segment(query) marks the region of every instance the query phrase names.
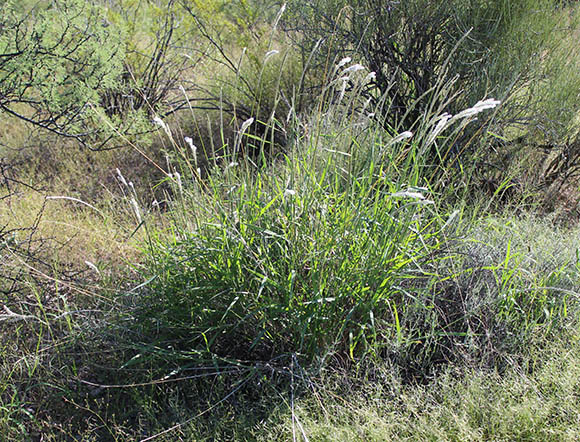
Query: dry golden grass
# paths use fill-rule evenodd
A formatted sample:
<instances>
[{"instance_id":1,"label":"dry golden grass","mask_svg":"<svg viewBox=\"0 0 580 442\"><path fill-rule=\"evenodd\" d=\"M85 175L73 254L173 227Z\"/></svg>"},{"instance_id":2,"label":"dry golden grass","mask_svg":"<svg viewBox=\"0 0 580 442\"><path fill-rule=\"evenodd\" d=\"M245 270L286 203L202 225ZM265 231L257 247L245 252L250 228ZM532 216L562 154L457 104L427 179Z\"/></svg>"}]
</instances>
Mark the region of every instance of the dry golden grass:
<instances>
[{"instance_id":1,"label":"dry golden grass","mask_svg":"<svg viewBox=\"0 0 580 442\"><path fill-rule=\"evenodd\" d=\"M44 250L43 253L50 254L52 260L68 267L79 268L87 267L86 260L98 266L117 268L125 267L126 263L139 261L140 255L137 245L141 238L139 233L130 238L131 232L131 220L127 219L125 223L120 223L114 219L113 214L100 209L91 208L79 202L60 198L34 191L28 191L0 202L0 223L9 230L16 229L27 229L35 225L34 236L40 238L49 238L55 246L52 250ZM23 239L31 232L22 230L15 234Z\"/></svg>"}]
</instances>

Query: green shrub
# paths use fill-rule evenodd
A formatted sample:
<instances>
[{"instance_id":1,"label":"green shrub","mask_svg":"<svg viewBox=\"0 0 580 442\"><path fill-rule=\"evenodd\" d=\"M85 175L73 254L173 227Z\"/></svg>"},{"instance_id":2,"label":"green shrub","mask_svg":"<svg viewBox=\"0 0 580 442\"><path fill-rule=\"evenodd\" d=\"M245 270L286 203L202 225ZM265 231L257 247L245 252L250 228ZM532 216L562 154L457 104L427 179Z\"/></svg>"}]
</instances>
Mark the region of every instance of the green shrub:
<instances>
[{"instance_id":1,"label":"green shrub","mask_svg":"<svg viewBox=\"0 0 580 442\"><path fill-rule=\"evenodd\" d=\"M58 134L82 140L88 129L83 125L94 108L98 108L101 91L116 88L124 56L122 29L104 26L104 15L101 7L75 0L38 3L29 9L24 9L14 1L5 2L0 13L0 26L3 30L0 39L0 110Z\"/></svg>"}]
</instances>

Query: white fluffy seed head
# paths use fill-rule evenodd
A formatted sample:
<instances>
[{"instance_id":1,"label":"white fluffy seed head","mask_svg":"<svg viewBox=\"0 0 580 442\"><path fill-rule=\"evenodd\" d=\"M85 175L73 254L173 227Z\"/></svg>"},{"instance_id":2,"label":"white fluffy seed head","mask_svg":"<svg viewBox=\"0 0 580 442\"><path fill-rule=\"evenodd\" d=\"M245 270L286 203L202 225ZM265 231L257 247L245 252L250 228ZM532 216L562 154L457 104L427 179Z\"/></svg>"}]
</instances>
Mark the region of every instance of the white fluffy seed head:
<instances>
[{"instance_id":1,"label":"white fluffy seed head","mask_svg":"<svg viewBox=\"0 0 580 442\"><path fill-rule=\"evenodd\" d=\"M337 65L337 69L339 69L343 67L345 65L351 62L352 61L351 57L346 57L341 60L340 61Z\"/></svg>"},{"instance_id":2,"label":"white fluffy seed head","mask_svg":"<svg viewBox=\"0 0 580 442\"><path fill-rule=\"evenodd\" d=\"M171 137L171 132L168 126L167 125L160 117L156 116L153 119L153 123L163 129L167 135Z\"/></svg>"},{"instance_id":3,"label":"white fluffy seed head","mask_svg":"<svg viewBox=\"0 0 580 442\"><path fill-rule=\"evenodd\" d=\"M455 115L451 120L450 123L456 121L460 119L467 118L474 116L488 109L492 109L498 106L501 102L492 98L488 99L477 102L473 107L464 110Z\"/></svg>"},{"instance_id":4,"label":"white fluffy seed head","mask_svg":"<svg viewBox=\"0 0 580 442\"><path fill-rule=\"evenodd\" d=\"M449 121L452 117L449 113L445 113L436 118L439 120L436 126L431 132L428 137L426 143L427 146L433 143L439 134L450 124Z\"/></svg>"},{"instance_id":5,"label":"white fluffy seed head","mask_svg":"<svg viewBox=\"0 0 580 442\"><path fill-rule=\"evenodd\" d=\"M266 61L273 56L278 54L280 52L277 50L272 50L268 52L267 52L265 56L264 61Z\"/></svg>"},{"instance_id":6,"label":"white fluffy seed head","mask_svg":"<svg viewBox=\"0 0 580 442\"><path fill-rule=\"evenodd\" d=\"M142 218L140 209L138 204L135 198L131 198L131 205L133 206L134 212L139 223L143 222L142 221Z\"/></svg>"},{"instance_id":7,"label":"white fluffy seed head","mask_svg":"<svg viewBox=\"0 0 580 442\"><path fill-rule=\"evenodd\" d=\"M348 77L343 77L339 95L338 102L339 104L342 100L346 92L346 88L348 83Z\"/></svg>"},{"instance_id":8,"label":"white fluffy seed head","mask_svg":"<svg viewBox=\"0 0 580 442\"><path fill-rule=\"evenodd\" d=\"M389 145L391 145L402 141L411 138L413 135L413 133L409 131L406 131L399 134L391 140L390 139Z\"/></svg>"},{"instance_id":9,"label":"white fluffy seed head","mask_svg":"<svg viewBox=\"0 0 580 442\"><path fill-rule=\"evenodd\" d=\"M183 193L183 188L182 184L181 175L176 171L173 175L177 184L179 190L182 195Z\"/></svg>"},{"instance_id":10,"label":"white fluffy seed head","mask_svg":"<svg viewBox=\"0 0 580 442\"><path fill-rule=\"evenodd\" d=\"M101 273L97 266L93 263L87 260L85 260L85 264L90 268L96 273L100 275Z\"/></svg>"},{"instance_id":11,"label":"white fluffy seed head","mask_svg":"<svg viewBox=\"0 0 580 442\"><path fill-rule=\"evenodd\" d=\"M188 137L184 137L185 142L188 144L195 158L197 154L197 146L194 145L193 140L192 138Z\"/></svg>"},{"instance_id":12,"label":"white fluffy seed head","mask_svg":"<svg viewBox=\"0 0 580 442\"><path fill-rule=\"evenodd\" d=\"M343 74L354 72L356 72L367 69L362 65L360 64L355 64L347 68L343 71Z\"/></svg>"},{"instance_id":13,"label":"white fluffy seed head","mask_svg":"<svg viewBox=\"0 0 580 442\"><path fill-rule=\"evenodd\" d=\"M128 187L128 184L121 172L118 168L116 168L116 172L118 177L120 181L124 186Z\"/></svg>"},{"instance_id":14,"label":"white fluffy seed head","mask_svg":"<svg viewBox=\"0 0 580 442\"><path fill-rule=\"evenodd\" d=\"M254 119L253 117L243 122L240 130L240 134L241 136L254 121Z\"/></svg>"}]
</instances>

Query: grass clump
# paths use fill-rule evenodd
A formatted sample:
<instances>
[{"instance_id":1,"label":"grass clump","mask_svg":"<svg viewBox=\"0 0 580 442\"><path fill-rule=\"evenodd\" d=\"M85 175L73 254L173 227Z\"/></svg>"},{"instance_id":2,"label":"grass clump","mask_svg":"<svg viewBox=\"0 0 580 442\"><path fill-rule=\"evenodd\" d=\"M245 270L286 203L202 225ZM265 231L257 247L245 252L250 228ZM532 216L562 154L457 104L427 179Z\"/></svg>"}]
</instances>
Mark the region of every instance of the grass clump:
<instances>
[{"instance_id":1,"label":"grass clump","mask_svg":"<svg viewBox=\"0 0 580 442\"><path fill-rule=\"evenodd\" d=\"M397 306L405 297L400 290L392 289L393 282L411 278L435 246L429 246L433 233L432 214L419 193L397 196L395 185L383 176L380 166L372 175L358 177L358 185L344 193L334 184L321 182L322 175L312 175L310 166L301 161L291 165L290 171L302 172L292 184L292 174L281 174L277 177L257 175L250 180L246 179L235 189L214 185L210 199L204 205L209 215L194 232L178 231L176 241L168 246L160 245L154 253L156 278L149 288L151 294L144 303L151 305L141 313L155 319L155 328L175 333L195 349L242 359L268 359L281 353L296 351L310 358L321 357L336 345L349 355L365 353L372 347L376 334L395 332L394 321L389 332L374 321L386 312L396 316ZM330 173L335 164L330 160L323 169L323 174Z\"/></svg>"},{"instance_id":2,"label":"grass clump","mask_svg":"<svg viewBox=\"0 0 580 442\"><path fill-rule=\"evenodd\" d=\"M454 116L443 112L448 86L439 86L439 97L429 106L432 113L413 125L416 133L404 132L394 137L373 123L359 109L361 87L356 87L362 66L356 64L335 69L338 80L320 99L324 117L313 121L311 136L300 140L300 146L273 165L259 167L246 159L189 186L179 181L172 238L152 242L145 289L133 312L139 334L146 339L138 354L162 359L180 368L215 361L250 364L277 361L286 365L293 354L309 368L324 367L335 359L350 364L365 358L388 358L403 367L410 379L427 377L438 364L467 356L482 358L487 348L512 348L527 341L525 332L515 339L503 339L513 330L549 323L567 305L564 298L549 296L539 280L520 292L520 270L509 249L482 257L486 246L465 247L455 226L462 216L458 210L448 214L438 202L445 195L446 181L454 170L432 165L433 157L446 155L456 135L477 115L499 104L494 100L485 100ZM341 87L342 72L358 73L350 93Z\"/></svg>"},{"instance_id":3,"label":"grass clump","mask_svg":"<svg viewBox=\"0 0 580 442\"><path fill-rule=\"evenodd\" d=\"M354 152L357 135L351 131L350 138L343 135L307 138L301 146L276 165L257 168L250 160L231 164L224 172L212 176L199 192L183 188L185 207L193 206L189 222L175 225L173 243L157 243L151 254L151 267L156 272L145 276L151 281L138 309L137 319L147 333L153 333L156 345L166 342L181 350L180 358L191 352L194 357L268 361L295 352L309 362L320 361L337 352L350 359L371 353L378 354L387 345L406 343L409 338L402 329L398 317L419 302L421 294L406 291L411 281L425 276L427 262L439 246L434 239L441 222L419 179L419 162L413 164L410 159L421 146L411 142L408 157L401 160L399 172L381 157L411 135L385 141L376 138L375 152ZM351 124L342 115L345 110L341 103L329 107L328 112L338 124ZM344 100L353 108L354 100ZM328 125L328 119L315 124Z\"/></svg>"}]
</instances>

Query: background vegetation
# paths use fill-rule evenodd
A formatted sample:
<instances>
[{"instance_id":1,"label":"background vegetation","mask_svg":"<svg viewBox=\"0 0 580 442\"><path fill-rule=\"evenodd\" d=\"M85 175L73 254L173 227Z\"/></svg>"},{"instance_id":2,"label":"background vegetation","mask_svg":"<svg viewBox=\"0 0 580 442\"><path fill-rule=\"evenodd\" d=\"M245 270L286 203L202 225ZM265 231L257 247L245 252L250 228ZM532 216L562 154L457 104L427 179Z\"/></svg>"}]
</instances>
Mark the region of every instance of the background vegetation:
<instances>
[{"instance_id":1,"label":"background vegetation","mask_svg":"<svg viewBox=\"0 0 580 442\"><path fill-rule=\"evenodd\" d=\"M580 407L578 397L579 187L580 182L578 8L574 1L428 1L323 0L283 3L243 0L183 1L174 0L0 1L0 336L0 431L9 440L576 440Z\"/></svg>"}]
</instances>

